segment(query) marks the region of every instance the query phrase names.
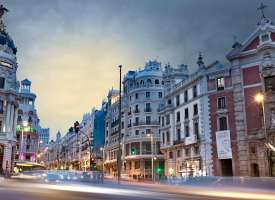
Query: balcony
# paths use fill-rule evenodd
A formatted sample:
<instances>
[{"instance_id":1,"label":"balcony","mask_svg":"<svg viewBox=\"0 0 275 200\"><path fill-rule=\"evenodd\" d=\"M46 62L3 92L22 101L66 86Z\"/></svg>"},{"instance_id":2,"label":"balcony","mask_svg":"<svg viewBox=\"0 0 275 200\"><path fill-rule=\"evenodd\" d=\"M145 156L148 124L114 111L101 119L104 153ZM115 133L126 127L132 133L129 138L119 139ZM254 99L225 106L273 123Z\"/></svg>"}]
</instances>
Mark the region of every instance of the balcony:
<instances>
[{"instance_id":1,"label":"balcony","mask_svg":"<svg viewBox=\"0 0 275 200\"><path fill-rule=\"evenodd\" d=\"M132 124L128 124L127 128L128 126L128 128L132 127Z\"/></svg>"},{"instance_id":2,"label":"balcony","mask_svg":"<svg viewBox=\"0 0 275 200\"><path fill-rule=\"evenodd\" d=\"M184 144L185 144L185 140L183 139L179 140L177 140L173 141L173 145Z\"/></svg>"},{"instance_id":3,"label":"balcony","mask_svg":"<svg viewBox=\"0 0 275 200\"><path fill-rule=\"evenodd\" d=\"M131 115L133 113L130 111L129 110L128 115Z\"/></svg>"},{"instance_id":4,"label":"balcony","mask_svg":"<svg viewBox=\"0 0 275 200\"><path fill-rule=\"evenodd\" d=\"M137 122L136 122L132 125L137 126L141 123Z\"/></svg>"}]
</instances>

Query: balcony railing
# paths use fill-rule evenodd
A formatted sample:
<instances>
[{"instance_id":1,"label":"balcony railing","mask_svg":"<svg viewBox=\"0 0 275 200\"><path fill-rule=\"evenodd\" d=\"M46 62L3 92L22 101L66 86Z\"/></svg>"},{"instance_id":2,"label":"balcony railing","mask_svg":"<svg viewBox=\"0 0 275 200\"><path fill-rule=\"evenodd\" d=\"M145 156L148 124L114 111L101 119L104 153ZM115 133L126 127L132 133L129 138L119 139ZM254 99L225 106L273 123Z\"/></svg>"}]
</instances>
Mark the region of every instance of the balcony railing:
<instances>
[{"instance_id":1,"label":"balcony railing","mask_svg":"<svg viewBox=\"0 0 275 200\"><path fill-rule=\"evenodd\" d=\"M139 109L137 109L133 112L135 113L139 113Z\"/></svg>"},{"instance_id":2,"label":"balcony railing","mask_svg":"<svg viewBox=\"0 0 275 200\"><path fill-rule=\"evenodd\" d=\"M185 142L185 140L183 139L179 140L176 140L172 143L175 145L180 144L184 144Z\"/></svg>"}]
</instances>

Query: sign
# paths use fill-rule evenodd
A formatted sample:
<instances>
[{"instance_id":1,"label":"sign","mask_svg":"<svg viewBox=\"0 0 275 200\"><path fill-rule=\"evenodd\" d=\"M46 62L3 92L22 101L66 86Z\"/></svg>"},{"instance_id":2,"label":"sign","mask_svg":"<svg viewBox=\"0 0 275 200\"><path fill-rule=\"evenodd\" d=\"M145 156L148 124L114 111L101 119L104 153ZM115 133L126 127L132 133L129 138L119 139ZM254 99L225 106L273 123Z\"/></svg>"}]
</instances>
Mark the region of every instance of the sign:
<instances>
[{"instance_id":1,"label":"sign","mask_svg":"<svg viewBox=\"0 0 275 200\"><path fill-rule=\"evenodd\" d=\"M217 151L218 159L231 159L232 157L231 141L230 136L230 131L228 130L224 130L226 131L217 131L216 133L216 137Z\"/></svg>"}]
</instances>

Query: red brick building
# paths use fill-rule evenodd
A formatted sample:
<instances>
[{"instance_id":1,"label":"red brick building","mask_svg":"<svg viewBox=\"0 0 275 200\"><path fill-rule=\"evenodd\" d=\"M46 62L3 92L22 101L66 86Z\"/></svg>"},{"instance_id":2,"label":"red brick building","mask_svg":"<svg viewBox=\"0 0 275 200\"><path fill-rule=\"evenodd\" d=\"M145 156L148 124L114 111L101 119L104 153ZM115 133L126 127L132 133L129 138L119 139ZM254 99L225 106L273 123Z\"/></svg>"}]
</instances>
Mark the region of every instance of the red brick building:
<instances>
[{"instance_id":1,"label":"red brick building","mask_svg":"<svg viewBox=\"0 0 275 200\"><path fill-rule=\"evenodd\" d=\"M263 16L255 31L242 43L236 42L227 56L230 65L226 67L216 62L210 68L208 74L208 82L210 121L212 141L213 175L254 176L275 176L275 157L272 152L272 146L274 145L275 121L275 36L275 27L270 19ZM256 102L254 97L259 93L265 95L262 103Z\"/></svg>"}]
</instances>

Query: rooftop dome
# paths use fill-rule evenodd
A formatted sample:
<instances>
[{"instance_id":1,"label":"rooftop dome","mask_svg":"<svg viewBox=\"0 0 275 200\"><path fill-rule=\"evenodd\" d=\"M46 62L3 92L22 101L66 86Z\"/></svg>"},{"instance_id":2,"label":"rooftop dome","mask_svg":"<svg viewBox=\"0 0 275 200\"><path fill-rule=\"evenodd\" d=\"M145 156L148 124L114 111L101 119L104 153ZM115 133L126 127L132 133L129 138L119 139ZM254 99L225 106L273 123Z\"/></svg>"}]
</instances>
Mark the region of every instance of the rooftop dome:
<instances>
[{"instance_id":1,"label":"rooftop dome","mask_svg":"<svg viewBox=\"0 0 275 200\"><path fill-rule=\"evenodd\" d=\"M136 78L139 78L149 76L162 76L162 74L161 63L155 60L156 61L150 61L146 63L144 69L137 72Z\"/></svg>"}]
</instances>

